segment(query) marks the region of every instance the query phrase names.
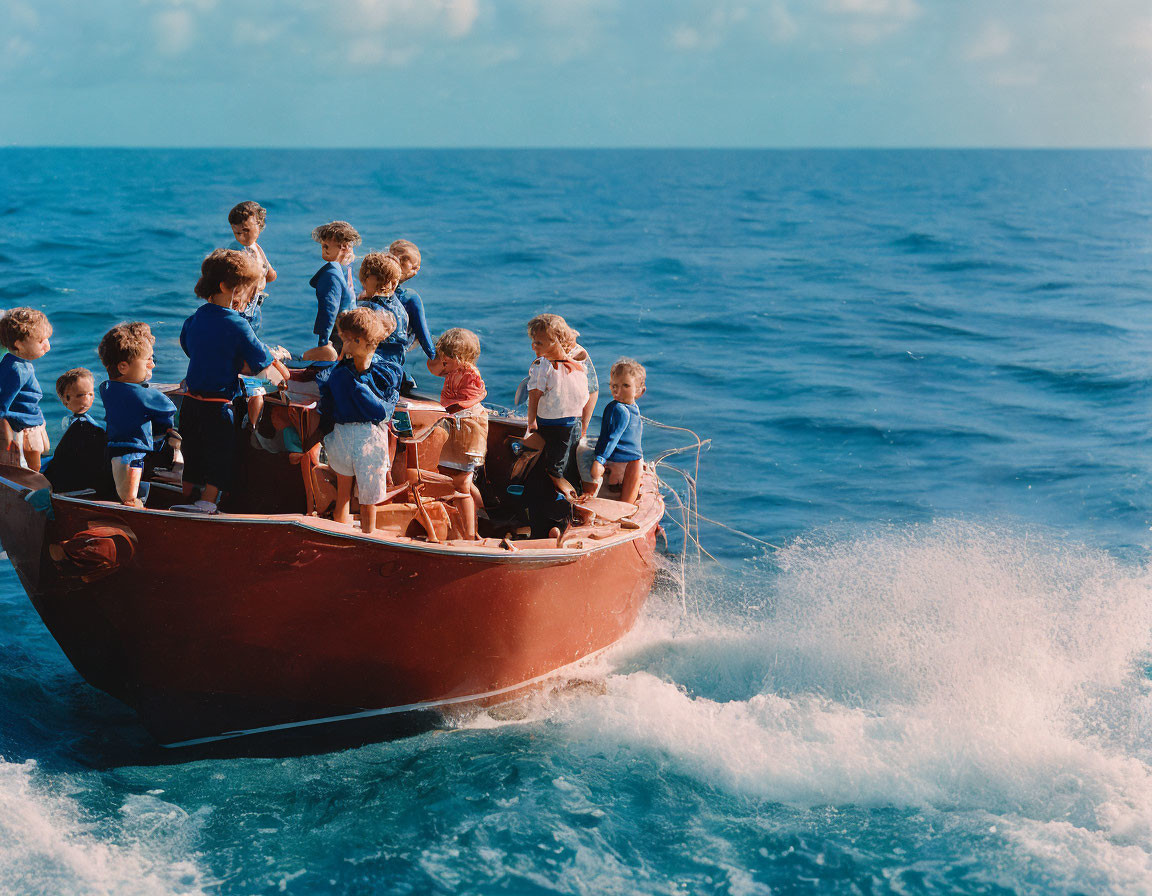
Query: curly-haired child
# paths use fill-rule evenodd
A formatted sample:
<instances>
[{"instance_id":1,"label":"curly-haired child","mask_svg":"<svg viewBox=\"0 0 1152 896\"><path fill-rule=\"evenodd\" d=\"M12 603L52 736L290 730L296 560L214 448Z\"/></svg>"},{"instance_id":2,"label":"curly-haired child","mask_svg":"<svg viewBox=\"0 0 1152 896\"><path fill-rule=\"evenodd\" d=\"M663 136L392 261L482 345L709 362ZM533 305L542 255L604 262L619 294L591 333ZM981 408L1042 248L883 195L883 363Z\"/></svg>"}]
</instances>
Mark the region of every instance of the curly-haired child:
<instances>
[{"instance_id":1,"label":"curly-haired child","mask_svg":"<svg viewBox=\"0 0 1152 896\"><path fill-rule=\"evenodd\" d=\"M40 472L41 456L51 448L40 403L43 394L32 363L50 350L51 325L42 311L20 306L0 315L0 343L8 351L0 360L0 453L0 458L7 454L7 462Z\"/></svg>"},{"instance_id":2,"label":"curly-haired child","mask_svg":"<svg viewBox=\"0 0 1152 896\"><path fill-rule=\"evenodd\" d=\"M439 401L451 415L440 423L448 430L448 439L442 447L439 463L442 472L451 477L458 496L455 502L460 513L465 539L476 540L476 498L478 493L473 483L474 472L484 463L487 447L488 424L486 408L480 403L486 395L486 387L476 365L480 352L479 337L472 331L461 328L451 328L436 341L436 355L426 363L430 372L445 379Z\"/></svg>"},{"instance_id":3,"label":"curly-haired child","mask_svg":"<svg viewBox=\"0 0 1152 896\"><path fill-rule=\"evenodd\" d=\"M325 263L310 280L309 285L315 290L317 301L317 313L313 331L317 338L317 347L303 353L304 360L332 361L339 357L339 349L331 343L336 319L341 312L352 309L357 295L350 280L350 269L344 266L350 265L354 257L354 246L362 242L359 233L347 221L333 221L315 228L312 233L312 239L320 244L321 256Z\"/></svg>"}]
</instances>

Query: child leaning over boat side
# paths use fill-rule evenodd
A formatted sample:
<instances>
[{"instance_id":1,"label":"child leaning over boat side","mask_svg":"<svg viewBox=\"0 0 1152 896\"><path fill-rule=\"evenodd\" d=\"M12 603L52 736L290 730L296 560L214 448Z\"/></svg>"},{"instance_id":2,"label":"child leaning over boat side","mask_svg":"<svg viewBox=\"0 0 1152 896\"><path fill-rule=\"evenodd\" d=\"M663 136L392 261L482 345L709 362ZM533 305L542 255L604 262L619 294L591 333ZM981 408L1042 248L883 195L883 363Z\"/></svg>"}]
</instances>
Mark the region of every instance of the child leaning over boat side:
<instances>
[{"instance_id":1,"label":"child leaning over boat side","mask_svg":"<svg viewBox=\"0 0 1152 896\"><path fill-rule=\"evenodd\" d=\"M589 455L581 452L581 472L583 476L586 463L588 479L593 485L592 495L597 494L607 471L610 487L619 484L621 490L620 500L634 505L638 496L643 467L643 455L641 443L643 425L640 410L636 402L646 391L646 371L640 363L630 358L620 358L612 366L610 374L610 387L613 398L606 406L602 415L600 436Z\"/></svg>"},{"instance_id":2,"label":"child leaning over boat side","mask_svg":"<svg viewBox=\"0 0 1152 896\"><path fill-rule=\"evenodd\" d=\"M376 355L376 346L396 328L391 316L364 307L342 312L337 321L345 358L320 386L321 431L326 431L324 443L329 465L337 477L337 494L333 518L335 522L349 524L352 489L356 486L360 508L361 530L367 534L375 530L376 506L386 496L389 461L389 435L386 424L392 415L398 395L401 373L399 366Z\"/></svg>"},{"instance_id":3,"label":"child leaning over boat side","mask_svg":"<svg viewBox=\"0 0 1152 896\"><path fill-rule=\"evenodd\" d=\"M40 402L43 395L32 362L49 352L52 328L44 312L26 307L12 308L0 317L0 343L8 352L0 358L0 460L39 472L42 455L49 450L50 445Z\"/></svg>"},{"instance_id":4,"label":"child leaning over boat side","mask_svg":"<svg viewBox=\"0 0 1152 896\"><path fill-rule=\"evenodd\" d=\"M173 427L177 407L165 394L146 386L152 374L154 337L146 323L136 322L117 325L105 334L98 346L99 357L110 379L99 386L99 394L104 407L107 432L107 452L118 498L124 505L142 507L138 494L146 455L160 449L166 439L174 449L179 447L180 436ZM154 439L154 432L162 432L163 436Z\"/></svg>"},{"instance_id":5,"label":"child leaning over boat side","mask_svg":"<svg viewBox=\"0 0 1152 896\"><path fill-rule=\"evenodd\" d=\"M439 463L442 472L451 477L456 491L460 496L454 500L460 513L465 539L477 539L476 510L478 491L473 482L474 473L484 463L487 447L488 425L487 412L481 402L486 395L486 387L476 365L480 352L479 338L474 332L461 328L448 329L437 341L435 357L426 362L430 372L445 379L440 398L441 403L451 415L439 424L448 431L448 439L442 447Z\"/></svg>"},{"instance_id":6,"label":"child leaning over boat side","mask_svg":"<svg viewBox=\"0 0 1152 896\"><path fill-rule=\"evenodd\" d=\"M189 359L180 414L181 431L184 438L184 486L201 488L201 497L192 503L171 508L190 512L215 513L221 494L232 489L236 454L236 422L232 403L241 392L239 375L246 370L277 385L290 377L287 370L258 339L249 324L233 307L242 305L257 287L262 271L252 254L217 248L204 260L195 293L207 302L185 321L180 334L180 345Z\"/></svg>"},{"instance_id":7,"label":"child leaning over boat side","mask_svg":"<svg viewBox=\"0 0 1152 896\"><path fill-rule=\"evenodd\" d=\"M339 358L339 349L331 343L337 315L354 306L356 296L347 267L354 257L353 247L361 242L360 234L347 221L334 221L315 228L312 233L313 240L319 243L324 264L310 280L309 285L315 289L317 301L317 313L313 331L317 338L317 346L303 353L304 360L334 361Z\"/></svg>"},{"instance_id":8,"label":"child leaning over boat side","mask_svg":"<svg viewBox=\"0 0 1152 896\"><path fill-rule=\"evenodd\" d=\"M422 261L419 249L411 242L405 239L397 239L390 244L389 251L399 262L401 266L400 286L396 288L396 293L408 316L408 325L406 331L406 350L410 350L417 340L430 360L437 354L426 319L425 310L420 296L414 288L402 286L420 271ZM415 387L415 381L406 374L403 390L405 395Z\"/></svg>"},{"instance_id":9,"label":"child leaning over boat side","mask_svg":"<svg viewBox=\"0 0 1152 896\"><path fill-rule=\"evenodd\" d=\"M394 328L376 349L377 356L403 368L407 349L406 335L409 321L407 313L396 292L402 270L400 262L392 255L381 252L370 252L363 257L359 270L359 278L363 289L358 299L358 305L379 312L384 312L393 319Z\"/></svg>"}]
</instances>

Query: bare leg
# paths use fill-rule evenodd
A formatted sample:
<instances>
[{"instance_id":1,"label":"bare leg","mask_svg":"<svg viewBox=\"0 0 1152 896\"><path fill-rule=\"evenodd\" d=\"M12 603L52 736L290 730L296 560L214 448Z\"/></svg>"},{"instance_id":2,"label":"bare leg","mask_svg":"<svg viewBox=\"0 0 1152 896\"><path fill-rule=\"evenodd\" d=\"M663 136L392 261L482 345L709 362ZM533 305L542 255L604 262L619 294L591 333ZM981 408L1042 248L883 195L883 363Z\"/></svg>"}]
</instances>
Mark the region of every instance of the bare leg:
<instances>
[{"instance_id":1,"label":"bare leg","mask_svg":"<svg viewBox=\"0 0 1152 896\"><path fill-rule=\"evenodd\" d=\"M355 477L337 474L337 490L333 515L333 520L338 523L350 524L350 509L351 495Z\"/></svg>"},{"instance_id":2,"label":"bare leg","mask_svg":"<svg viewBox=\"0 0 1152 896\"><path fill-rule=\"evenodd\" d=\"M456 498L454 502L461 516L461 523L464 530L464 537L469 540L477 540L476 505L472 496L473 484L473 476L472 472L450 471L455 491L467 496Z\"/></svg>"},{"instance_id":3,"label":"bare leg","mask_svg":"<svg viewBox=\"0 0 1152 896\"><path fill-rule=\"evenodd\" d=\"M247 402L247 409L249 421L252 429L255 430L258 424L264 403L264 399L263 395L252 395Z\"/></svg>"},{"instance_id":4,"label":"bare leg","mask_svg":"<svg viewBox=\"0 0 1152 896\"><path fill-rule=\"evenodd\" d=\"M621 502L633 504L637 501L643 468L643 460L636 460L627 462L622 483Z\"/></svg>"},{"instance_id":5,"label":"bare leg","mask_svg":"<svg viewBox=\"0 0 1152 896\"><path fill-rule=\"evenodd\" d=\"M34 472L39 472L41 468L41 452L36 451L32 451L25 449L24 453L25 461L29 469Z\"/></svg>"},{"instance_id":6,"label":"bare leg","mask_svg":"<svg viewBox=\"0 0 1152 896\"><path fill-rule=\"evenodd\" d=\"M359 508L360 514L361 529L366 534L373 532L375 528L377 509L376 505L367 504L361 503Z\"/></svg>"},{"instance_id":7,"label":"bare leg","mask_svg":"<svg viewBox=\"0 0 1152 896\"><path fill-rule=\"evenodd\" d=\"M117 493L122 503L128 506L140 507L144 505L137 496L142 473L142 469L125 465L114 460L112 464L112 471Z\"/></svg>"}]
</instances>

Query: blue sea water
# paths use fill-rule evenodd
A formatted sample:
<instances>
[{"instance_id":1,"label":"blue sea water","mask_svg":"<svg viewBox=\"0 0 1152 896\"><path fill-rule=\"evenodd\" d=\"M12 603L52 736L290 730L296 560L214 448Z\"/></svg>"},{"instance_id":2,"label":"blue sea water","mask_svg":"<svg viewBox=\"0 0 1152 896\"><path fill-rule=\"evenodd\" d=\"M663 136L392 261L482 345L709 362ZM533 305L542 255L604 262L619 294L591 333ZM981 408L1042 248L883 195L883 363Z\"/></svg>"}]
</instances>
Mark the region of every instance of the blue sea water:
<instances>
[{"instance_id":1,"label":"blue sea water","mask_svg":"<svg viewBox=\"0 0 1152 896\"><path fill-rule=\"evenodd\" d=\"M7 562L0 570L0 892L57 894L442 893L1140 893L1152 891L1152 536L1152 381L1152 154L1145 152L627 151L245 152L0 149L0 307L41 306L54 323L53 349L37 366L44 385L75 364L97 368L96 340L120 319L146 319L158 336L156 380L178 381L184 370L177 339L204 253L231 240L225 214L240 199L257 198L270 213L262 244L279 273L265 312L265 337L299 350L307 345L314 305L306 282L320 263L310 228L335 217L353 221L373 249L404 235L422 247L425 265L415 281L436 331L458 324L478 331L491 398L507 402L532 357L522 325L540 310L565 314L602 370L625 353L647 365L646 415L712 439L699 467L700 540L715 562L694 551L652 597L636 630L588 671L589 684L552 691L511 710L461 717L452 728L387 743L294 756L222 759L159 754L126 708L82 682L44 629ZM648 456L684 439L649 426ZM65 412L47 398L50 422Z\"/></svg>"}]
</instances>

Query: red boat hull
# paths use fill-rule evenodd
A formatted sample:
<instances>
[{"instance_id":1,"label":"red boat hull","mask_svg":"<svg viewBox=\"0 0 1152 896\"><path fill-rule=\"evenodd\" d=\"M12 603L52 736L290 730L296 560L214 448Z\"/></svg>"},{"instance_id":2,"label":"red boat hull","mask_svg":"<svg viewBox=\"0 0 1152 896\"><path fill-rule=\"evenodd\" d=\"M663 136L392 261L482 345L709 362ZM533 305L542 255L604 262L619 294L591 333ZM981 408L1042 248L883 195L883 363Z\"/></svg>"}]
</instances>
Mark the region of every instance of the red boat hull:
<instances>
[{"instance_id":1,"label":"red boat hull","mask_svg":"<svg viewBox=\"0 0 1152 896\"><path fill-rule=\"evenodd\" d=\"M655 533L664 508L655 489L646 487L634 532L580 549L472 552L405 539L387 542L305 517L195 517L53 496L51 514L25 499L47 483L34 474L5 467L0 469L0 539L40 616L83 678L133 707L159 742L176 745L371 716L487 704L507 699L618 640L633 626L655 578ZM120 532L112 571L93 576L60 557L59 545L85 531Z\"/></svg>"}]
</instances>

